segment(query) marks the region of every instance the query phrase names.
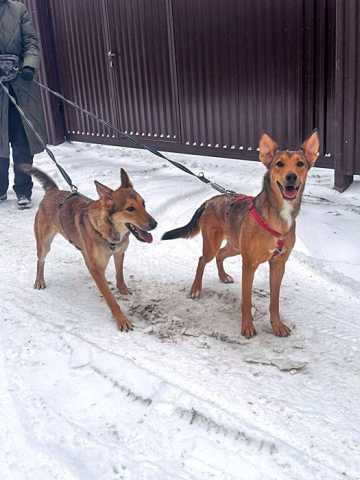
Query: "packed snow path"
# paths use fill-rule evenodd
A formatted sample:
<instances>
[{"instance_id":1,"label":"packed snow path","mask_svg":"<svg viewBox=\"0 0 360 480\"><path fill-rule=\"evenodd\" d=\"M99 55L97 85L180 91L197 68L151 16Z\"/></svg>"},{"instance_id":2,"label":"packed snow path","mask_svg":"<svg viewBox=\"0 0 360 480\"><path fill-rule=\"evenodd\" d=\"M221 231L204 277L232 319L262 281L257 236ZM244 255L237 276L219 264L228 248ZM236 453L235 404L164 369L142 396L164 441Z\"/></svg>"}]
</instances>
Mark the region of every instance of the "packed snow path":
<instances>
[{"instance_id":1,"label":"packed snow path","mask_svg":"<svg viewBox=\"0 0 360 480\"><path fill-rule=\"evenodd\" d=\"M153 245L140 244L133 237L125 259L126 278L133 295L127 299L115 293L127 315L137 323L134 332L120 334L85 267L80 253L59 236L54 242L45 267L47 290L33 291L36 261L33 221L37 205L43 194L36 184L32 211L16 211L14 194L0 208L1 259L0 264L1 325L0 336L0 480L299 480L360 479L360 246L360 186L358 181L342 196L332 190L332 171L315 169L311 173L298 223L296 247L287 265L281 295L282 318L294 329L290 338L276 338L271 333L268 315L269 290L267 265L259 269L254 284L254 311L258 336L248 341L240 336L240 257L226 260L227 271L237 279L234 285L219 284L214 263L206 267L203 296L198 302L187 298L201 249L201 239L160 242L162 232L187 222L200 203L214 194L210 189L143 151L75 144L56 147L57 156L84 193L95 198L94 178L115 188L119 183L119 168L124 166L159 224ZM172 155L231 188L251 195L259 191L264 170L259 163ZM37 165L52 175L63 188L63 182L44 154L37 158ZM114 288L114 265L109 266L108 278Z\"/></svg>"}]
</instances>

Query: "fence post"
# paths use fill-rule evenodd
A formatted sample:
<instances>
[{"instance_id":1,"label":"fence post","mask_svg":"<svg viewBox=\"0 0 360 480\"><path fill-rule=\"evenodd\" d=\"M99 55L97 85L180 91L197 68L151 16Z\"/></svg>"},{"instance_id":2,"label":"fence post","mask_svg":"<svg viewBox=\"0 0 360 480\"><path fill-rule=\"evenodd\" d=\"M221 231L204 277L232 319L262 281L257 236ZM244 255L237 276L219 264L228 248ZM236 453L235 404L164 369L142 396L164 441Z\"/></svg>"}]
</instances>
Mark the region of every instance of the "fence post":
<instances>
[{"instance_id":1,"label":"fence post","mask_svg":"<svg viewBox=\"0 0 360 480\"><path fill-rule=\"evenodd\" d=\"M348 86L349 78L345 79L345 73L349 67L350 59L345 57L345 43L348 48L348 37L349 33L346 31L345 20L348 13L345 9L349 7L344 0L336 0L336 37L335 60L335 110L333 130L335 137L334 141L335 159L335 189L342 192L350 186L353 180L353 176L346 167L349 163L354 164L354 158L346 160L344 155L350 155L352 158L355 154L355 140L354 135L349 134L352 127L352 121L351 117L353 113L345 109L346 96L352 93L344 91ZM355 75L356 71L352 71L351 74Z\"/></svg>"}]
</instances>

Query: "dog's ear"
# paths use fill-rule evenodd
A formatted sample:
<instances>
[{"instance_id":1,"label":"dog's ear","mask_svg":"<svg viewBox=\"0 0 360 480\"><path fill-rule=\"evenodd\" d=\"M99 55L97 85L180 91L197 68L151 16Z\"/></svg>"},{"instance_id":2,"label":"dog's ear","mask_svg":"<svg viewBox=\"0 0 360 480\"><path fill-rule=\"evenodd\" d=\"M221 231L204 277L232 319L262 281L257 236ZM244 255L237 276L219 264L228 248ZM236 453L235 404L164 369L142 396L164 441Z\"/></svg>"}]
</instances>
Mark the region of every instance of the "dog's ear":
<instances>
[{"instance_id":1,"label":"dog's ear","mask_svg":"<svg viewBox=\"0 0 360 480\"><path fill-rule=\"evenodd\" d=\"M131 181L126 171L122 168L121 169L121 187L128 188L133 188L132 182Z\"/></svg>"},{"instance_id":2,"label":"dog's ear","mask_svg":"<svg viewBox=\"0 0 360 480\"><path fill-rule=\"evenodd\" d=\"M317 131L315 131L305 140L302 146L302 148L304 152L306 158L309 163L310 167L312 167L315 163L319 155L320 146L320 142L319 135Z\"/></svg>"},{"instance_id":3,"label":"dog's ear","mask_svg":"<svg viewBox=\"0 0 360 480\"><path fill-rule=\"evenodd\" d=\"M101 199L102 198L111 198L111 194L113 193L113 190L110 188L106 186L95 180L94 182L96 187L96 189Z\"/></svg>"},{"instance_id":4,"label":"dog's ear","mask_svg":"<svg viewBox=\"0 0 360 480\"><path fill-rule=\"evenodd\" d=\"M259 157L262 163L268 168L273 159L276 151L278 149L278 145L268 134L264 133L261 137L260 139L259 146Z\"/></svg>"}]
</instances>

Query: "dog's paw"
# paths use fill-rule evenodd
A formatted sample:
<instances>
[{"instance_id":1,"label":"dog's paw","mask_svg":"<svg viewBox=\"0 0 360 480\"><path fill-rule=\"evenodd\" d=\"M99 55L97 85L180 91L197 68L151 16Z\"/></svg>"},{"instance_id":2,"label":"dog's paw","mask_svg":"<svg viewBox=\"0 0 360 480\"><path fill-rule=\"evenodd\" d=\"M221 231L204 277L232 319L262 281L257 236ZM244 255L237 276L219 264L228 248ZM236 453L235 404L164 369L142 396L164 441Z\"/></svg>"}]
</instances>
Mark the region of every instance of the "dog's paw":
<instances>
[{"instance_id":1,"label":"dog's paw","mask_svg":"<svg viewBox=\"0 0 360 480\"><path fill-rule=\"evenodd\" d=\"M252 338L253 337L257 334L256 330L252 322L243 322L242 325L241 330L241 334L248 339Z\"/></svg>"},{"instance_id":2,"label":"dog's paw","mask_svg":"<svg viewBox=\"0 0 360 480\"><path fill-rule=\"evenodd\" d=\"M134 329L132 322L125 317L126 316L122 316L117 318L116 318L118 329L123 332L126 332Z\"/></svg>"},{"instance_id":3,"label":"dog's paw","mask_svg":"<svg viewBox=\"0 0 360 480\"><path fill-rule=\"evenodd\" d=\"M228 274L224 274L226 275L220 277L220 281L223 283L228 284L234 283L234 281L233 277Z\"/></svg>"},{"instance_id":4,"label":"dog's paw","mask_svg":"<svg viewBox=\"0 0 360 480\"><path fill-rule=\"evenodd\" d=\"M43 280L36 280L34 284L34 289L41 290L41 289L45 289L46 287L45 281Z\"/></svg>"},{"instance_id":5,"label":"dog's paw","mask_svg":"<svg viewBox=\"0 0 360 480\"><path fill-rule=\"evenodd\" d=\"M118 285L117 287L120 294L123 295L132 295L132 291L128 289L129 288L125 285Z\"/></svg>"},{"instance_id":6,"label":"dog's paw","mask_svg":"<svg viewBox=\"0 0 360 480\"><path fill-rule=\"evenodd\" d=\"M271 323L273 332L276 336L282 337L286 337L290 335L291 333L291 329L281 321L276 321L278 322L273 322Z\"/></svg>"},{"instance_id":7,"label":"dog's paw","mask_svg":"<svg viewBox=\"0 0 360 480\"><path fill-rule=\"evenodd\" d=\"M194 287L191 290L190 294L190 298L193 299L199 299L201 296L201 289Z\"/></svg>"}]
</instances>

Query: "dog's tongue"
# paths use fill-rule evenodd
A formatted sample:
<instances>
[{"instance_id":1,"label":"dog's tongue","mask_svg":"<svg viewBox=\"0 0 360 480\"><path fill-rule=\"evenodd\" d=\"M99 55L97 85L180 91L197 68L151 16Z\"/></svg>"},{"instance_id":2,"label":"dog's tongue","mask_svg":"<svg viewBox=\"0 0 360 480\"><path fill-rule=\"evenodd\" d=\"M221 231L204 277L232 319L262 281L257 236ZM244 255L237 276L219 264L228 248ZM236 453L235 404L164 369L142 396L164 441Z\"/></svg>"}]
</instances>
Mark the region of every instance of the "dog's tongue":
<instances>
[{"instance_id":1,"label":"dog's tongue","mask_svg":"<svg viewBox=\"0 0 360 480\"><path fill-rule=\"evenodd\" d=\"M138 230L139 235L144 242L148 243L152 243L153 239L152 235L148 232L142 230Z\"/></svg>"},{"instance_id":2,"label":"dog's tongue","mask_svg":"<svg viewBox=\"0 0 360 480\"><path fill-rule=\"evenodd\" d=\"M285 189L283 193L284 197L288 199L293 199L295 198L297 194L297 190L294 188L290 189Z\"/></svg>"}]
</instances>

